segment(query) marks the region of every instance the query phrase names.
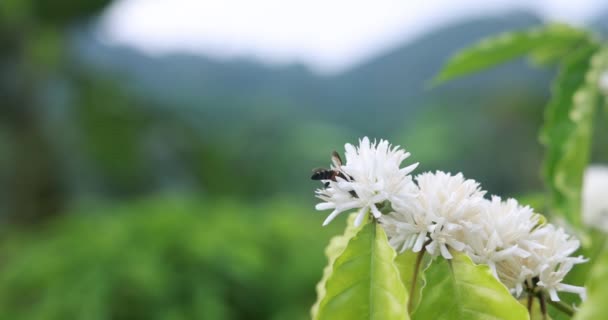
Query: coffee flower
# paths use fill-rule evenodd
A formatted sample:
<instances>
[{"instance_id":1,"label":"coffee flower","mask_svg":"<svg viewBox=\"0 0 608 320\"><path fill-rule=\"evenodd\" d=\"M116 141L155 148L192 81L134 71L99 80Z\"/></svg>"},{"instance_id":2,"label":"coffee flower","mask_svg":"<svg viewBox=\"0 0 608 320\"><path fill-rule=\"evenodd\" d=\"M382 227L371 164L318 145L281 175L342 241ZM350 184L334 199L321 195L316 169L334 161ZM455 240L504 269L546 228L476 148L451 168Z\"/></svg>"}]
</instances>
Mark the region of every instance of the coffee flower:
<instances>
[{"instance_id":1,"label":"coffee flower","mask_svg":"<svg viewBox=\"0 0 608 320\"><path fill-rule=\"evenodd\" d=\"M538 248L539 245L528 239L531 232L539 223L539 217L529 206L522 206L514 199L509 199L503 202L500 197L493 196L491 200L485 200L484 206L480 214L475 221L476 228L467 233L467 252L474 262L481 263L489 265L495 277L498 277L496 268L496 264L501 261L509 259L514 256L525 258L532 254L526 249L533 248Z\"/></svg>"},{"instance_id":2,"label":"coffee flower","mask_svg":"<svg viewBox=\"0 0 608 320\"><path fill-rule=\"evenodd\" d=\"M579 241L566 234L562 228L556 228L554 225L548 224L532 232L531 238L539 243L541 247L531 250L532 255L525 262L530 270L534 270L538 277L538 287L542 288L550 294L551 300L558 301L557 291L569 292L579 294L584 300L585 296L585 288L561 283L563 279L575 264L579 264L588 261L581 256L575 257L570 256L580 247Z\"/></svg>"},{"instance_id":3,"label":"coffee flower","mask_svg":"<svg viewBox=\"0 0 608 320\"><path fill-rule=\"evenodd\" d=\"M359 141L359 146L356 147L350 144L345 144L345 154L346 162L339 166L332 166L339 174L333 179L323 180L327 187L316 190L316 196L323 201L315 206L317 210L323 210L334 209L322 224L327 225L340 213L351 210L358 210L358 214L354 224L359 226L370 211L375 218L381 217L380 209L406 203L416 195L416 187L412 180L410 173L417 167L418 163L401 168L401 163L411 155L398 146L392 146L385 140L371 143L367 136Z\"/></svg>"},{"instance_id":4,"label":"coffee flower","mask_svg":"<svg viewBox=\"0 0 608 320\"><path fill-rule=\"evenodd\" d=\"M380 219L385 228L391 244L395 249L401 252L408 249L418 252L424 247L431 255L436 256L440 254L447 259L453 258L448 249L451 248L457 251L462 251L467 247L465 243L467 238L466 234L479 227L477 220L482 211L483 197L485 192L481 190L478 183L473 180L466 180L462 174L452 175L438 171L434 173L425 173L415 177L418 183L419 193L412 201L403 205L393 206L394 211Z\"/></svg>"},{"instance_id":5,"label":"coffee flower","mask_svg":"<svg viewBox=\"0 0 608 320\"><path fill-rule=\"evenodd\" d=\"M586 293L585 288L562 283L564 278L574 265L588 261L581 256L575 257L571 256L579 247L579 241L566 234L563 229L557 228L551 224L547 224L532 231L527 237L526 243L521 246L529 254L524 257L520 255L511 255L496 263L496 268L499 280L518 298L525 289L534 291L539 289L547 292L553 301L560 301L557 291L576 293L584 300Z\"/></svg>"}]
</instances>

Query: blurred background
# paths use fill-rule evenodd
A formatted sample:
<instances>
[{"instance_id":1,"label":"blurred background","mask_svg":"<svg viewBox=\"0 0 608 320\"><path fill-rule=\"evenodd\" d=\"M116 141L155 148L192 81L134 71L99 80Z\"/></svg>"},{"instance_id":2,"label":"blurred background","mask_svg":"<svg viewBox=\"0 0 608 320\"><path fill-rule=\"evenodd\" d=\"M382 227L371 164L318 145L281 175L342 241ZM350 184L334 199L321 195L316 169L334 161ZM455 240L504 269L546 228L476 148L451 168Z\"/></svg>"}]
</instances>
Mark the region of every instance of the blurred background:
<instances>
[{"instance_id":1,"label":"blurred background","mask_svg":"<svg viewBox=\"0 0 608 320\"><path fill-rule=\"evenodd\" d=\"M400 2L385 0L370 2L324 1L116 0L71 1L1 0L0 5L0 319L306 319L325 260L322 250L330 237L342 231L344 217L325 229L320 226L326 214L314 211L314 189L320 185L309 179L312 167L328 166L330 153L365 135L404 146L421 165L417 172L441 169L479 180L491 194L519 197L543 191L539 170L543 151L536 138L554 70L535 68L523 60L434 88L428 84L451 54L485 36L555 20L588 27L603 35L608 31L608 6L601 1L450 1ZM594 162L608 162L607 131L597 132Z\"/></svg>"}]
</instances>

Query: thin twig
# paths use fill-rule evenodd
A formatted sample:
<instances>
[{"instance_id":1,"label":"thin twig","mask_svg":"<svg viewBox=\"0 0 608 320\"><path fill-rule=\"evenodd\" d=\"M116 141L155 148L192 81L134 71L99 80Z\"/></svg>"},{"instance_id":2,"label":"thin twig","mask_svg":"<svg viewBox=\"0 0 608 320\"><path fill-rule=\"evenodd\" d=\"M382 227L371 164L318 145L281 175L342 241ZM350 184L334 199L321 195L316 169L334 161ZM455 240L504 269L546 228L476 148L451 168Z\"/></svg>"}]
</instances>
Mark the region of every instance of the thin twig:
<instances>
[{"instance_id":1,"label":"thin twig","mask_svg":"<svg viewBox=\"0 0 608 320\"><path fill-rule=\"evenodd\" d=\"M530 315L532 315L532 310L534 298L534 296L530 294L528 294L527 304L527 308Z\"/></svg>"},{"instance_id":2,"label":"thin twig","mask_svg":"<svg viewBox=\"0 0 608 320\"><path fill-rule=\"evenodd\" d=\"M543 292L542 291L538 293L538 297L540 304L541 311L542 317L543 320L547 320L547 313L546 300Z\"/></svg>"},{"instance_id":3,"label":"thin twig","mask_svg":"<svg viewBox=\"0 0 608 320\"><path fill-rule=\"evenodd\" d=\"M426 251L425 247L430 243L430 240L427 240L424 244L421 250L418 254L416 258L415 266L414 271L412 275L412 278L410 292L408 302L408 312L411 316L413 305L413 298L415 293L417 282L418 274L420 270L420 267L422 263L423 257Z\"/></svg>"},{"instance_id":4,"label":"thin twig","mask_svg":"<svg viewBox=\"0 0 608 320\"><path fill-rule=\"evenodd\" d=\"M562 301L556 301L548 300L547 302L558 310L566 314L571 317L574 315L575 311L573 307L567 304Z\"/></svg>"}]
</instances>

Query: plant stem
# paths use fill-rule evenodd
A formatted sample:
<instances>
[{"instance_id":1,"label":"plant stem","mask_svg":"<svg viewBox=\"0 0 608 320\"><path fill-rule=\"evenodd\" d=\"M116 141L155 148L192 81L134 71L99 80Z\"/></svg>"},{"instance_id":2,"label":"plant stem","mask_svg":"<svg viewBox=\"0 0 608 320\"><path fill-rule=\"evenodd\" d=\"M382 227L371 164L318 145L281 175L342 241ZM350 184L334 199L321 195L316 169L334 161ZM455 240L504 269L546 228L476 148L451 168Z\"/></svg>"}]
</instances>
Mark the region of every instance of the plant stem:
<instances>
[{"instance_id":1,"label":"plant stem","mask_svg":"<svg viewBox=\"0 0 608 320\"><path fill-rule=\"evenodd\" d=\"M571 317L574 315L575 311L571 306L567 304L562 301L556 301L548 300L548 303L554 307L558 310L566 314Z\"/></svg>"},{"instance_id":2,"label":"plant stem","mask_svg":"<svg viewBox=\"0 0 608 320\"><path fill-rule=\"evenodd\" d=\"M532 314L532 310L534 298L534 296L529 294L528 296L527 303L527 308L530 315Z\"/></svg>"},{"instance_id":3,"label":"plant stem","mask_svg":"<svg viewBox=\"0 0 608 320\"><path fill-rule=\"evenodd\" d=\"M411 316L413 305L414 298L413 300L413 298L415 293L418 275L422 263L423 257L426 251L425 249L426 245L428 245L430 240L427 240L418 254L416 258L415 264L414 271L412 275L411 286L409 296L407 310L408 308L408 312Z\"/></svg>"},{"instance_id":4,"label":"plant stem","mask_svg":"<svg viewBox=\"0 0 608 320\"><path fill-rule=\"evenodd\" d=\"M547 319L547 311L546 300L544 295L542 291L538 293L538 298L540 303L540 307L542 316L542 319L545 320Z\"/></svg>"}]
</instances>

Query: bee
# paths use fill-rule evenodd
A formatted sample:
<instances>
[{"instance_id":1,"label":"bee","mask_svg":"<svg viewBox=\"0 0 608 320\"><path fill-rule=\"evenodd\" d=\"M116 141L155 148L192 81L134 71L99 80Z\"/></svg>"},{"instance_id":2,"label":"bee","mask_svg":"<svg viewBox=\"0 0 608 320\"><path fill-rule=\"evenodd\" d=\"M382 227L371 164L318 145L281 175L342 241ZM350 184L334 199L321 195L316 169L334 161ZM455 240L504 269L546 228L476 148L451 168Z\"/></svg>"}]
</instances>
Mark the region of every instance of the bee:
<instances>
[{"instance_id":1,"label":"bee","mask_svg":"<svg viewBox=\"0 0 608 320\"><path fill-rule=\"evenodd\" d=\"M319 168L313 169L313 173L311 177L312 180L329 180L336 181L336 177L340 177L346 180L345 176L340 170L341 164L342 166L342 161L339 155L336 151L333 151L331 159L332 159L333 169ZM325 182L324 184L325 188L329 186L329 182Z\"/></svg>"},{"instance_id":2,"label":"bee","mask_svg":"<svg viewBox=\"0 0 608 320\"><path fill-rule=\"evenodd\" d=\"M312 180L320 180L318 181L326 180L337 181L337 177L341 178L348 181L352 181L354 179L347 175L340 170L343 162L341 158L337 152L333 151L331 156L332 162L332 169L320 168L313 169L313 173L311 177ZM330 185L329 181L324 182L324 186L326 189ZM354 197L357 197L355 191L348 192Z\"/></svg>"}]
</instances>

